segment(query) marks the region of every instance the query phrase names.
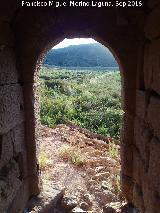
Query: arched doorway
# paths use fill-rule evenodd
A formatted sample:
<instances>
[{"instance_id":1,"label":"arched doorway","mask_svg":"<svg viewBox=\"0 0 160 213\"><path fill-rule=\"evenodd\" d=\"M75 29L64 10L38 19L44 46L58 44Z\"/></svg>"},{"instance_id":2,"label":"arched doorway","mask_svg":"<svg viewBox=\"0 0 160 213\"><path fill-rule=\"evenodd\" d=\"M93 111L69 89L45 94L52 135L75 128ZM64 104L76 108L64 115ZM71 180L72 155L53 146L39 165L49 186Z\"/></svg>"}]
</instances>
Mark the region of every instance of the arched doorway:
<instances>
[{"instance_id":1,"label":"arched doorway","mask_svg":"<svg viewBox=\"0 0 160 213\"><path fill-rule=\"evenodd\" d=\"M26 26L18 21L16 27L18 36L17 37L18 46L17 47L17 52L19 59L19 70L21 70L21 74L20 78L23 85L25 112L25 129L26 135L25 139L27 147L28 180L29 184L29 193L30 195L38 193L38 182L35 139L35 122L34 97L33 87L34 77L34 73L36 73L37 67L47 50L54 45L67 36L71 38L75 36L86 37L91 37L113 50L120 65L122 72L123 86L122 84L123 98L123 108L125 112L122 134L121 157L122 155L122 186L124 194L128 201L132 202L132 188L133 184L132 173L132 161L134 134L134 123L136 91L136 77L138 58L139 45L140 40L137 40L136 31L137 28L127 27L124 35L124 29L118 28L114 18L111 22L106 21L105 26L97 23L101 23L101 18L106 17L106 13L102 13L98 19L93 18L93 10L89 16L85 12L83 18L78 17L75 12L75 19L73 20L71 16L66 16L60 12L57 16L60 21L55 24L54 21L53 14L46 15L46 17L51 17L44 20L41 16L38 20L37 17L37 13L34 14L34 23L30 18L25 20ZM37 31L37 27L42 26L46 26L43 30ZM113 13L107 13L108 20L112 17ZM47 25L45 25L45 21L49 21ZM18 34L20 28L22 33ZM130 56L130 60L128 60L128 55ZM87 16L88 21L85 20Z\"/></svg>"},{"instance_id":2,"label":"arched doorway","mask_svg":"<svg viewBox=\"0 0 160 213\"><path fill-rule=\"evenodd\" d=\"M47 182L56 188L65 187L67 192L67 196L72 196L77 193L77 201L80 205L84 202L83 198L80 194L92 193L93 200L95 200L92 211L102 211L103 207L107 201L113 201L113 196L110 192L115 193L115 202L121 199L119 168L120 170L119 157L119 151L118 140L114 144L114 140L118 139L120 132L115 127L111 127L111 123L120 128L120 120L121 115L120 108L120 99L117 99L118 103L117 109L113 101L109 101L109 96L102 96L107 92L114 96L120 96L121 85L118 87L119 93L111 90L116 82L113 78L119 77L117 72L114 73L110 71L111 67L97 67L95 65L91 67L73 67L74 63L72 60L72 68L59 66L55 68L45 68L41 74L42 78L47 85L43 89L41 112L41 116L42 123L55 128L51 129L45 127L41 127L42 135L38 157L42 171L41 176L43 180L44 186L43 190L45 190ZM96 59L104 59L97 55L103 50L114 60L108 50L98 43L94 48ZM100 189L105 179L109 182L110 197ZM97 187L94 182L94 187L99 188L98 192L92 190L93 183L89 186L93 179L97 179ZM83 190L79 191L77 187L78 183ZM76 78L77 73L78 82L75 80L73 85L72 81ZM49 59L46 59L46 65L49 66ZM64 59L58 58L62 65ZM88 55L83 52L83 56L85 59ZM82 176L79 167L84 170ZM73 170L72 164L76 167L76 171ZM101 174L97 171L101 167ZM85 180L87 184L80 184ZM39 96L41 94L36 94L35 99ZM52 51L47 55L51 57ZM111 68L116 71L118 67ZM103 85L109 85L105 89ZM90 171L96 171L94 175ZM110 180L107 180L109 172ZM60 74L60 79L56 77ZM115 107L115 111L110 106ZM39 114L35 110L35 115ZM87 176L87 181L83 176ZM94 157L98 160L93 161ZM94 86L97 91L93 90ZM87 131L89 128L92 132ZM39 130L36 135L41 132ZM94 164L94 168L90 167ZM75 49L74 56L77 50ZM68 58L69 62L72 59ZM111 174L111 169L114 172ZM86 95L89 93L89 97ZM35 106L39 105L35 103ZM107 132L110 126L109 132ZM92 208L90 205L88 208ZM91 145L95 143L96 145ZM88 145L90 143L90 148ZM78 95L77 93L78 86Z\"/></svg>"}]
</instances>

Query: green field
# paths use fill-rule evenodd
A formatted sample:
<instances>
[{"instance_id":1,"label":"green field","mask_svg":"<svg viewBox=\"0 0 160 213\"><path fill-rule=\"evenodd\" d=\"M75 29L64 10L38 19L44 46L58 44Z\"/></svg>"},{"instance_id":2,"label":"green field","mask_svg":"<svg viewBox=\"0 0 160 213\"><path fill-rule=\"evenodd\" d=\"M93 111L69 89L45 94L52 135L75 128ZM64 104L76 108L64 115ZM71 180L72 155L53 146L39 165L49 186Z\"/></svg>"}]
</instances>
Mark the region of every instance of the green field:
<instances>
[{"instance_id":1,"label":"green field","mask_svg":"<svg viewBox=\"0 0 160 213\"><path fill-rule=\"evenodd\" d=\"M122 120L123 112L121 109L121 81L120 72L117 71L113 72L100 71L84 70L63 70L42 68L40 73L41 91L41 123L49 126L50 127L54 127L58 124L66 123L69 121L74 123L80 126L88 129L94 132L102 134L115 139L119 139L120 135L120 129Z\"/></svg>"}]
</instances>

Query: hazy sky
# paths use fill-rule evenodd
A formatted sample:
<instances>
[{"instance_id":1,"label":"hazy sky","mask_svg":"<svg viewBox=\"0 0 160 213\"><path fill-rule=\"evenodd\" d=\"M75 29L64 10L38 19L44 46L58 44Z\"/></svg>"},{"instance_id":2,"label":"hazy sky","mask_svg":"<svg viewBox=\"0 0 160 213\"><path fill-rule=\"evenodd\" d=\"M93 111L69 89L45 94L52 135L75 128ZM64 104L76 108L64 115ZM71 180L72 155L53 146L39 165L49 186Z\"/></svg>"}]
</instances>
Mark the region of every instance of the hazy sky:
<instances>
[{"instance_id":1,"label":"hazy sky","mask_svg":"<svg viewBox=\"0 0 160 213\"><path fill-rule=\"evenodd\" d=\"M55 49L66 47L72 45L86 44L93 43L97 43L94 39L90 38L76 38L72 39L65 39L61 42L52 48Z\"/></svg>"}]
</instances>

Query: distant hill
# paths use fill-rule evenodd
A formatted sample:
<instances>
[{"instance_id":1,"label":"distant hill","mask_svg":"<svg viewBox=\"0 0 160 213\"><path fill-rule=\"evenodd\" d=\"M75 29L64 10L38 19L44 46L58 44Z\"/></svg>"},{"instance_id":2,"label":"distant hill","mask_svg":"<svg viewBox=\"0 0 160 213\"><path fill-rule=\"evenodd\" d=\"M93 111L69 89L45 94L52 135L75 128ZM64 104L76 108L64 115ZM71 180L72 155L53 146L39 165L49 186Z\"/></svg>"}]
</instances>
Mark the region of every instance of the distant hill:
<instances>
[{"instance_id":1,"label":"distant hill","mask_svg":"<svg viewBox=\"0 0 160 213\"><path fill-rule=\"evenodd\" d=\"M76 45L58 49L51 49L46 56L44 60L44 65L47 66L52 66L71 67L118 67L118 65L110 51L105 47L102 45L98 43L93 43L95 44L88 44Z\"/></svg>"}]
</instances>

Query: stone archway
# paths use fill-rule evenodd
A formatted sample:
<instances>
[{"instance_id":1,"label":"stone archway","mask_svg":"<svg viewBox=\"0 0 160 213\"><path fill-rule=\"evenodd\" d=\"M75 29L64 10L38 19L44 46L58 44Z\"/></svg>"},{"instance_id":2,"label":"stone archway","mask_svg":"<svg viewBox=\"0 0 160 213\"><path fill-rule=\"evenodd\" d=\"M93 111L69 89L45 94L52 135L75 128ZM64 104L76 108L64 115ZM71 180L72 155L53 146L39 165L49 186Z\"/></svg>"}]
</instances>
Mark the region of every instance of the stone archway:
<instances>
[{"instance_id":1,"label":"stone archway","mask_svg":"<svg viewBox=\"0 0 160 213\"><path fill-rule=\"evenodd\" d=\"M159 1L149 1L144 3L142 7L138 8L102 8L97 10L97 8L77 8L73 10L69 8L22 8L16 0L12 0L9 5L8 2L2 2L0 9L0 96L1 103L0 110L0 174L1 199L0 210L11 212L21 212L30 196L37 194L39 192L38 185L38 178L36 161L34 105L33 86L33 79L39 57L49 46L54 44L64 37L83 36L92 37L109 46L116 54L119 60L123 70L123 100L124 98L123 108L125 112L123 127L121 147L122 171L122 188L126 199L143 212L152 213L158 213L160 208L159 169L160 150L159 141L159 107L160 103L159 98L159 68L160 30L159 26L160 20L160 5Z\"/></svg>"},{"instance_id":2,"label":"stone archway","mask_svg":"<svg viewBox=\"0 0 160 213\"><path fill-rule=\"evenodd\" d=\"M122 183L123 181L122 187L125 195L129 202L132 202L132 187L133 183L132 176L132 160L134 129L135 101L136 96L135 92L136 86L136 74L138 59L140 41L136 37L136 30L126 27L126 41L124 38L124 31L118 30L116 26L113 34L112 30L100 31L100 29L94 29L94 24L95 20L89 20L88 24L83 26L84 20L79 20L78 16L74 21L67 18L67 20L63 20L62 23L57 23L54 27L52 21L45 31L35 33L35 29L39 24L39 19L34 22L33 33L30 28L31 22L27 23L29 28L30 29L24 28L24 35L28 35L24 40L20 41L18 51L21 62L20 67L22 71L22 78L24 82L24 94L25 106L27 107L26 114L26 137L28 149L28 159L30 167L29 172L31 177L30 182L30 193L34 195L37 191L36 187L38 182L36 170L36 158L35 135L35 124L33 102L33 90L34 74L39 67L38 66L43 58L47 50L59 41L66 37L72 38L76 36L83 37L92 37L106 46L110 48L120 65L121 69L123 69L122 74L123 83L122 87L123 93L123 108L125 112L122 137ZM55 32L52 36L52 29ZM128 60L128 55L130 55L130 60ZM64 29L66 25L70 26ZM80 25L82 29L78 29ZM62 28L64 32L60 32ZM79 25L74 25L79 22ZM46 37L43 36L46 32ZM32 34L36 33L33 37ZM24 49L21 49L22 45ZM37 42L42 40L42 42ZM31 49L33 50L31 54ZM106 26L107 29L109 26ZM60 18L61 14L59 14Z\"/></svg>"}]
</instances>

